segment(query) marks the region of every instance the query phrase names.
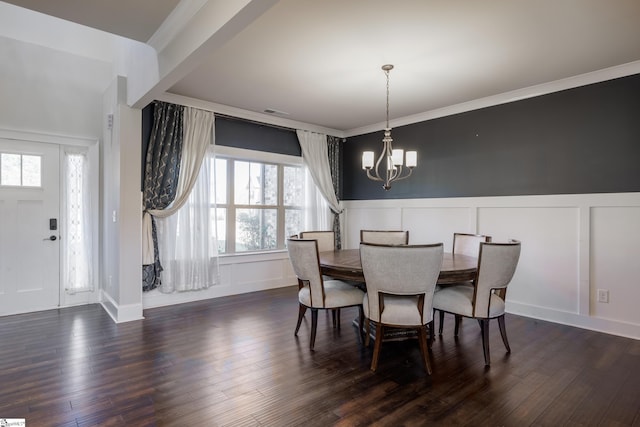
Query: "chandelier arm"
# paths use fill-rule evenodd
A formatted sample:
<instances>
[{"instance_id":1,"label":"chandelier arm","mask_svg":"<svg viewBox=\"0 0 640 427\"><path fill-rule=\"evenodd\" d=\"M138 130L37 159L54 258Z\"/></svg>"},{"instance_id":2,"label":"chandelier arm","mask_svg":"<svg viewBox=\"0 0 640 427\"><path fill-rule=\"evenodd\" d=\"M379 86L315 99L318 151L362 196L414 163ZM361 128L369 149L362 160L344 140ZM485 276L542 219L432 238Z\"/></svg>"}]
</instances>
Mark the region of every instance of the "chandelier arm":
<instances>
[{"instance_id":1,"label":"chandelier arm","mask_svg":"<svg viewBox=\"0 0 640 427\"><path fill-rule=\"evenodd\" d=\"M412 175L413 168L408 168L408 173L406 175L397 177L394 181L398 181L403 180L407 178Z\"/></svg>"},{"instance_id":2,"label":"chandelier arm","mask_svg":"<svg viewBox=\"0 0 640 427\"><path fill-rule=\"evenodd\" d=\"M383 181L379 176L375 176L371 174L371 168L368 168L366 169L367 177L370 179L374 181Z\"/></svg>"}]
</instances>

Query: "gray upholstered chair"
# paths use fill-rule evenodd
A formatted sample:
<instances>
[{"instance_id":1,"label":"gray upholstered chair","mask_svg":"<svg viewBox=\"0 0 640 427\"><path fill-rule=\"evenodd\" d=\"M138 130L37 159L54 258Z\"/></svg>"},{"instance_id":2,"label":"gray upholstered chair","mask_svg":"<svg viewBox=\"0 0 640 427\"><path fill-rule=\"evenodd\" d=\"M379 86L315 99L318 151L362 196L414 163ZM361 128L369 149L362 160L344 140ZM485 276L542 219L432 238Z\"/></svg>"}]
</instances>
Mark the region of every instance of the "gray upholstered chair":
<instances>
[{"instance_id":1,"label":"gray upholstered chair","mask_svg":"<svg viewBox=\"0 0 640 427\"><path fill-rule=\"evenodd\" d=\"M491 236L486 235L463 233L454 233L453 238L453 245L452 254L460 254L473 257L478 259L481 242L491 242ZM443 331L444 319L444 312L439 310L439 334L441 335ZM438 285L435 291L439 291L444 286L451 286L449 285ZM462 282L463 285L473 286L473 282ZM461 319L458 315L456 324L459 326Z\"/></svg>"},{"instance_id":2,"label":"gray upholstered chair","mask_svg":"<svg viewBox=\"0 0 640 427\"><path fill-rule=\"evenodd\" d=\"M335 250L336 243L335 240L335 231L304 231L300 233L299 238L306 239L314 239L318 241L318 252L332 251ZM340 310L335 308L332 312L332 316L333 326L340 325ZM329 276L323 275L323 280L333 280L333 278Z\"/></svg>"},{"instance_id":3,"label":"gray upholstered chair","mask_svg":"<svg viewBox=\"0 0 640 427\"><path fill-rule=\"evenodd\" d=\"M512 239L509 243L480 243L478 269L473 287L465 285L454 285L440 289L434 296L433 306L434 310L438 310L456 315L455 335L459 334L459 316L478 319L481 327L485 364L490 366L489 341L489 320L497 318L503 342L508 352L511 352L507 337L504 317L506 292L508 286L515 272L521 251L521 242Z\"/></svg>"},{"instance_id":4,"label":"gray upholstered chair","mask_svg":"<svg viewBox=\"0 0 640 427\"><path fill-rule=\"evenodd\" d=\"M409 242L409 232L400 230L360 230L360 243L368 243L390 245L407 245Z\"/></svg>"},{"instance_id":5,"label":"gray upholstered chair","mask_svg":"<svg viewBox=\"0 0 640 427\"><path fill-rule=\"evenodd\" d=\"M302 231L299 236L302 239L314 239L318 241L318 250L321 252L327 251L331 251L335 250L335 235L334 231Z\"/></svg>"},{"instance_id":6,"label":"gray upholstered chair","mask_svg":"<svg viewBox=\"0 0 640 427\"><path fill-rule=\"evenodd\" d=\"M454 233L452 253L466 255L478 258L480 247L480 242L491 242L491 236L486 235L462 233Z\"/></svg>"},{"instance_id":7,"label":"gray upholstered chair","mask_svg":"<svg viewBox=\"0 0 640 427\"><path fill-rule=\"evenodd\" d=\"M307 308L311 308L312 318L310 349L314 349L317 327L318 309L336 309L353 306L357 306L359 310L360 326L363 321L363 312L362 305L364 292L356 287L338 280L324 280L320 271L318 252L318 242L314 239L288 239L287 249L293 269L298 279L299 289L298 293L299 305L299 315L294 335L297 335Z\"/></svg>"},{"instance_id":8,"label":"gray upholstered chair","mask_svg":"<svg viewBox=\"0 0 640 427\"><path fill-rule=\"evenodd\" d=\"M360 252L362 266L367 288L367 293L364 298L363 306L365 317L366 343L369 343L371 321L375 322L376 326L375 344L371 366L371 370L376 371L385 329L389 327L406 329L412 328L417 330L421 352L425 369L431 375L431 369L428 352L430 341L427 337L427 327L431 328L429 336L433 336L433 320L432 301L435 287L442 264L443 252L443 244L423 245L380 245L361 243Z\"/></svg>"}]
</instances>

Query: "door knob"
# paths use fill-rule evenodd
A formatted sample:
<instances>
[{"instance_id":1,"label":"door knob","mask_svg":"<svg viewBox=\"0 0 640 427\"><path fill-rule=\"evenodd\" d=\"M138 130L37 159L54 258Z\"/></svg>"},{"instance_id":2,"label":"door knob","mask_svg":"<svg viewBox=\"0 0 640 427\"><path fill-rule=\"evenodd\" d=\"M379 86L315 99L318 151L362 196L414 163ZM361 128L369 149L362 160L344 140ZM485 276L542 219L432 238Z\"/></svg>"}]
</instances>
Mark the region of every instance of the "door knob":
<instances>
[{"instance_id":1,"label":"door knob","mask_svg":"<svg viewBox=\"0 0 640 427\"><path fill-rule=\"evenodd\" d=\"M53 235L49 236L51 237L45 238L42 240L48 240L53 241L57 240L57 236Z\"/></svg>"}]
</instances>

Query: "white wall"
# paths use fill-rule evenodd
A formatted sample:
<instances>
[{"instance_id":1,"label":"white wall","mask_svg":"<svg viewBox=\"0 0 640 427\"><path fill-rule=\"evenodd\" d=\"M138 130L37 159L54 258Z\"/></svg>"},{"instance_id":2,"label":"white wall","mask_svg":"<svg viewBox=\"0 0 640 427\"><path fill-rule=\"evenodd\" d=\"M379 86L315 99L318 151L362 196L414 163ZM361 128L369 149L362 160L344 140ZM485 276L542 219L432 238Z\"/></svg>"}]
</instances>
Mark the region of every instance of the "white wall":
<instances>
[{"instance_id":1,"label":"white wall","mask_svg":"<svg viewBox=\"0 0 640 427\"><path fill-rule=\"evenodd\" d=\"M639 339L640 335L640 311L636 308L640 297L640 244L640 193L531 196L361 201L345 201L344 248L358 248L360 229L405 229L410 231L410 243L444 242L446 250L451 250L454 231L492 235L494 242L514 238L522 241L522 252L518 267L507 294L507 312ZM609 290L610 303L596 302L597 289Z\"/></svg>"},{"instance_id":2,"label":"white wall","mask_svg":"<svg viewBox=\"0 0 640 427\"><path fill-rule=\"evenodd\" d=\"M112 65L100 59L87 58L79 55L45 47L36 43L18 41L9 37L0 36L0 129L14 140L30 140L65 145L80 145L89 147L90 161L92 169L92 188L96 188L91 200L97 213L100 200L98 191L99 165L100 157L98 153L102 132L102 95L111 80ZM98 291L80 293L73 295L62 293L61 306L98 302ZM97 238L94 245L95 253L99 254L99 246ZM98 271L100 267L97 256L93 267ZM0 10L5 11L5 5L0 5ZM96 237L99 225L96 219Z\"/></svg>"},{"instance_id":3,"label":"white wall","mask_svg":"<svg viewBox=\"0 0 640 427\"><path fill-rule=\"evenodd\" d=\"M116 322L123 322L142 318L142 271L141 240L142 203L140 187L141 165L141 111L126 106L126 78L116 77L104 95L103 104L105 123L104 130L103 211L102 246L103 269L101 273L102 291L101 299L104 308ZM113 116L111 127L106 124L108 116Z\"/></svg>"},{"instance_id":4,"label":"white wall","mask_svg":"<svg viewBox=\"0 0 640 427\"><path fill-rule=\"evenodd\" d=\"M102 95L111 80L112 65L108 62L82 57L37 45L23 42L0 36L0 127L24 131L34 131L55 135L64 135L99 140L102 133Z\"/></svg>"}]
</instances>

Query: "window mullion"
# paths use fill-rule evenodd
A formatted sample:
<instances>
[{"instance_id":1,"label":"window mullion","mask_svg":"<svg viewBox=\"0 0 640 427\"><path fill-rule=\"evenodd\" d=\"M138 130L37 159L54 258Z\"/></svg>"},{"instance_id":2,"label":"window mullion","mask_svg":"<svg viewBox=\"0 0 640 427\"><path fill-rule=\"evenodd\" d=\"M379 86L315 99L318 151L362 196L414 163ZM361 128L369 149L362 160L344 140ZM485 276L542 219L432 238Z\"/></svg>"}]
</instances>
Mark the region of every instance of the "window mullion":
<instances>
[{"instance_id":1,"label":"window mullion","mask_svg":"<svg viewBox=\"0 0 640 427\"><path fill-rule=\"evenodd\" d=\"M235 229L236 216L235 195L235 163L233 159L228 159L227 170L227 201L228 205L227 216L227 241L226 245L229 253L235 253L236 249L235 244L236 240Z\"/></svg>"}]
</instances>

